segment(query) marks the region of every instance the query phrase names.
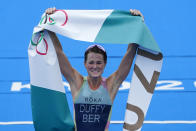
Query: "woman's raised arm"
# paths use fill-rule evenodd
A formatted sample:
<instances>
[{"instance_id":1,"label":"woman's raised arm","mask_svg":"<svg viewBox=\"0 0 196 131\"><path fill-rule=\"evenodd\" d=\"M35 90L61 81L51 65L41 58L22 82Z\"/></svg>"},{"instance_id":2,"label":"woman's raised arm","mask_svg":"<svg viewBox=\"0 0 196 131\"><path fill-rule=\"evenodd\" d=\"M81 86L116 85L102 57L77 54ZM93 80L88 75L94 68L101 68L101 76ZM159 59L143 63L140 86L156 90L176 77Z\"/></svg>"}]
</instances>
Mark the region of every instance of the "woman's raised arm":
<instances>
[{"instance_id":1,"label":"woman's raised arm","mask_svg":"<svg viewBox=\"0 0 196 131\"><path fill-rule=\"evenodd\" d=\"M61 44L58 38L54 32L48 31L49 33L49 35L53 43L54 47L55 48L58 59L61 72L66 79L69 83L72 91L76 90L78 90L76 89L80 87L81 82L83 82L83 78L81 74L80 76L80 73L73 68L68 59L63 51ZM57 8L49 8L44 12L49 15L54 13L56 9Z\"/></svg>"}]
</instances>

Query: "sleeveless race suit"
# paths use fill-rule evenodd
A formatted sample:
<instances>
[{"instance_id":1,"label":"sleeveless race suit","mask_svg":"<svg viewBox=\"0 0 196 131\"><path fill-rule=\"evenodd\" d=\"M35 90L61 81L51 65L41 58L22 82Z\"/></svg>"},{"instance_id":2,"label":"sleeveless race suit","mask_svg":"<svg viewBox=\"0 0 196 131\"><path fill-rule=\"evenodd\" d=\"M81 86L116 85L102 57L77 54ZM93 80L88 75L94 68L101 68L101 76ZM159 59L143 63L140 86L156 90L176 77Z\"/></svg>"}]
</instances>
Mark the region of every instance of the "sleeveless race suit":
<instances>
[{"instance_id":1,"label":"sleeveless race suit","mask_svg":"<svg viewBox=\"0 0 196 131\"><path fill-rule=\"evenodd\" d=\"M95 90L93 90L90 88L86 77L85 76L83 83L82 87L81 87L79 92L77 96L75 97L74 102L74 107L76 130L79 131L107 131L109 126L110 118L110 114L112 105L112 101L110 97L109 93L106 86L106 82L105 79L102 79L102 82L99 88Z\"/></svg>"}]
</instances>

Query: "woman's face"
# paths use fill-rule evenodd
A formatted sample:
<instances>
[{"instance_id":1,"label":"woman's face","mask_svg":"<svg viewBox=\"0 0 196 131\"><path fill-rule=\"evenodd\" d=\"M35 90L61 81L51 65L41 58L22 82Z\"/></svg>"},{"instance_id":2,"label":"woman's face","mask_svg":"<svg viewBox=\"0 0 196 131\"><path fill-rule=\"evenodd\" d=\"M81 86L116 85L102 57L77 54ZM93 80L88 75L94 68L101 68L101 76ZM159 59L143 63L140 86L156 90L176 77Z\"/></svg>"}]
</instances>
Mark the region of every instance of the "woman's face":
<instances>
[{"instance_id":1,"label":"woman's face","mask_svg":"<svg viewBox=\"0 0 196 131\"><path fill-rule=\"evenodd\" d=\"M85 63L85 67L87 70L89 76L92 77L100 77L102 74L104 70L106 63L105 65L103 55L98 53L91 52L87 55L87 59Z\"/></svg>"}]
</instances>

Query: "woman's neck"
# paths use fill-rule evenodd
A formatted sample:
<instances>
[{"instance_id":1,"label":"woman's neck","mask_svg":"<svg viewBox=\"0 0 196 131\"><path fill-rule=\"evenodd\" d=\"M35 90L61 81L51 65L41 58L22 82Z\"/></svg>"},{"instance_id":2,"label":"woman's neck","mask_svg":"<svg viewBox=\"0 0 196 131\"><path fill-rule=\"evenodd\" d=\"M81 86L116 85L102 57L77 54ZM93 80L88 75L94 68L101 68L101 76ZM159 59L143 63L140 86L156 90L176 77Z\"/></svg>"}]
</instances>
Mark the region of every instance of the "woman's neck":
<instances>
[{"instance_id":1,"label":"woman's neck","mask_svg":"<svg viewBox=\"0 0 196 131\"><path fill-rule=\"evenodd\" d=\"M95 90L98 88L100 87L98 86L100 86L102 81L102 77L101 76L96 78L90 77L89 76L87 77L88 83L90 87L91 88Z\"/></svg>"}]
</instances>

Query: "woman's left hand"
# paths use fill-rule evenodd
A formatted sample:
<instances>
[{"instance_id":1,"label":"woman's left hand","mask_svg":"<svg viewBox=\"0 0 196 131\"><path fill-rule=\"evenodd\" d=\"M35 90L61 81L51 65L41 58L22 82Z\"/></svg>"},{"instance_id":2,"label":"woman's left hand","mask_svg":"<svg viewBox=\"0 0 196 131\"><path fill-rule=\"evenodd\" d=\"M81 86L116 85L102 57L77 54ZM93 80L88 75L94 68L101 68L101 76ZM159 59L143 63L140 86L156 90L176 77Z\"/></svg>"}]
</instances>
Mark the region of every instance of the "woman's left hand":
<instances>
[{"instance_id":1,"label":"woman's left hand","mask_svg":"<svg viewBox=\"0 0 196 131\"><path fill-rule=\"evenodd\" d=\"M135 16L141 16L144 22L144 17L142 13L138 10L134 9L130 9L130 13Z\"/></svg>"}]
</instances>

